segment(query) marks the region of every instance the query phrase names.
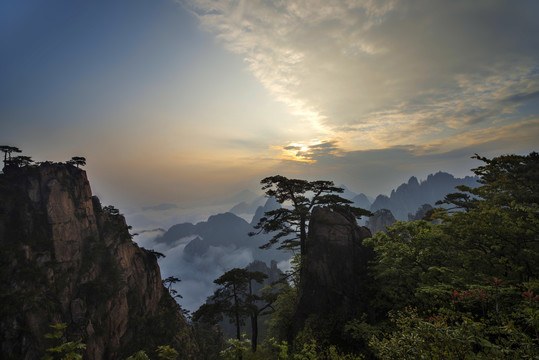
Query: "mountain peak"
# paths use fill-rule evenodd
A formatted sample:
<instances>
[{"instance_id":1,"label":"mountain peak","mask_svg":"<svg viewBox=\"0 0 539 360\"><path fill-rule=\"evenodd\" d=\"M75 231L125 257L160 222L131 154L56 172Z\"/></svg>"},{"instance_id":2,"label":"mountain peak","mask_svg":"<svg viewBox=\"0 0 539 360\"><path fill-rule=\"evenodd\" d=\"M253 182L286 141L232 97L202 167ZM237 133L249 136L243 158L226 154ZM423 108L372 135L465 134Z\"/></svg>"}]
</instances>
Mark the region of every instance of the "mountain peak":
<instances>
[{"instance_id":1,"label":"mountain peak","mask_svg":"<svg viewBox=\"0 0 539 360\"><path fill-rule=\"evenodd\" d=\"M409 187L410 186L419 186L419 184L418 180L415 176L411 176L408 182Z\"/></svg>"},{"instance_id":2,"label":"mountain peak","mask_svg":"<svg viewBox=\"0 0 539 360\"><path fill-rule=\"evenodd\" d=\"M456 192L455 187L459 185L465 185L473 188L478 185L476 177L455 178L452 174L440 171L436 173L428 175L426 180L419 182L415 176L410 177L409 181L398 186L396 190L391 191L390 197L379 195L369 209L373 212L384 208L390 210L396 219L404 221L408 220L408 214L415 214L420 207L425 204L433 205L439 200L443 199L447 193Z\"/></svg>"}]
</instances>

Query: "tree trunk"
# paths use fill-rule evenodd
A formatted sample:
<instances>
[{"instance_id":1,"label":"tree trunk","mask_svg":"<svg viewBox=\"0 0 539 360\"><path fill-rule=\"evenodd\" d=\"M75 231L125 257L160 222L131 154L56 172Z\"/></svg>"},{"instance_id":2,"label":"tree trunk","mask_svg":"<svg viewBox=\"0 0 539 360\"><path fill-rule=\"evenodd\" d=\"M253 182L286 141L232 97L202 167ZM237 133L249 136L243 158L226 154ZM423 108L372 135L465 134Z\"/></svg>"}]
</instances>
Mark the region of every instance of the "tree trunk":
<instances>
[{"instance_id":1,"label":"tree trunk","mask_svg":"<svg viewBox=\"0 0 539 360\"><path fill-rule=\"evenodd\" d=\"M240 322L239 307L235 285L233 285L234 303L235 310L236 330L236 336L239 342L240 340L241 342L241 335ZM238 360L242 360L242 357L241 352L238 356Z\"/></svg>"},{"instance_id":2,"label":"tree trunk","mask_svg":"<svg viewBox=\"0 0 539 360\"><path fill-rule=\"evenodd\" d=\"M256 314L252 314L251 317L252 338L251 340L252 344L252 351L255 352L256 352L257 348L258 330L258 315Z\"/></svg>"},{"instance_id":3,"label":"tree trunk","mask_svg":"<svg viewBox=\"0 0 539 360\"><path fill-rule=\"evenodd\" d=\"M236 336L238 340L241 340L240 321L239 310L239 306L237 297L236 288L237 287L233 286L234 304L235 312L236 332Z\"/></svg>"}]
</instances>

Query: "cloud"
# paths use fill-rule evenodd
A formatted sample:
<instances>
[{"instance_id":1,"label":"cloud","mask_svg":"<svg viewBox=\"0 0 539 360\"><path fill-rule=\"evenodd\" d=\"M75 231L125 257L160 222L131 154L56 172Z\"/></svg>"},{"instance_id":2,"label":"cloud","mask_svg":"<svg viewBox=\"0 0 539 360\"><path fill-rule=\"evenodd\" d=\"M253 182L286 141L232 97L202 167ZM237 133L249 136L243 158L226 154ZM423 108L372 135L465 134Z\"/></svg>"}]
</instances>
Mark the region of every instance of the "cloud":
<instances>
[{"instance_id":1,"label":"cloud","mask_svg":"<svg viewBox=\"0 0 539 360\"><path fill-rule=\"evenodd\" d=\"M183 298L178 301L183 307L191 311L197 310L200 305L205 302L206 298L212 294L215 289L213 281L232 268L243 268L253 261L254 258L250 249L238 249L230 247L218 247L210 246L209 250L201 257L196 257L189 262L182 256L186 245L194 237L189 237L181 240L178 245L168 249L167 244L159 244L152 241L145 242L145 247L153 249L164 254L166 257L158 259L162 278L164 279L170 276L177 276L181 281L173 286Z\"/></svg>"},{"instance_id":2,"label":"cloud","mask_svg":"<svg viewBox=\"0 0 539 360\"><path fill-rule=\"evenodd\" d=\"M319 158L338 156L341 151L337 140L324 140L322 141L316 140L308 144L292 144L281 147L282 151L282 160L289 160L307 162L316 162Z\"/></svg>"},{"instance_id":3,"label":"cloud","mask_svg":"<svg viewBox=\"0 0 539 360\"><path fill-rule=\"evenodd\" d=\"M470 170L478 165L477 161L470 158L476 153L482 156L493 157L505 153L515 153L526 154L537 149L537 134L539 134L539 116L516 123L492 128L454 131L452 135L441 139L436 139L424 144L407 144L390 146L378 149L354 150L345 150L337 140L316 146L320 151L305 150L305 154L299 154L310 160L301 162L296 159L297 151L282 158L282 176L295 177L299 176L312 180L331 180L338 184L344 184L355 192L363 192L373 196L390 191L413 176L424 179L428 175L442 170L458 176L472 175ZM282 147L284 154L287 147Z\"/></svg>"},{"instance_id":4,"label":"cloud","mask_svg":"<svg viewBox=\"0 0 539 360\"><path fill-rule=\"evenodd\" d=\"M502 100L502 102L515 103L520 103L518 104L532 100L539 99L539 90L535 90L537 91L519 93L509 96L506 98Z\"/></svg>"},{"instance_id":5,"label":"cloud","mask_svg":"<svg viewBox=\"0 0 539 360\"><path fill-rule=\"evenodd\" d=\"M539 3L531 1L515 3L511 1L350 1L294 0L285 2L256 0L243 1L185 0L198 16L203 27L211 31L232 51L243 55L250 71L276 98L289 106L290 110L326 138L342 138L341 145L349 149L379 148L399 144L419 144L448 137L462 128L493 128L521 121L521 106L537 98L539 87L538 65L539 51L539 26L534 14L539 13ZM301 133L296 133L297 143L313 140L303 138ZM297 158L310 159L310 154L303 151Z\"/></svg>"}]
</instances>

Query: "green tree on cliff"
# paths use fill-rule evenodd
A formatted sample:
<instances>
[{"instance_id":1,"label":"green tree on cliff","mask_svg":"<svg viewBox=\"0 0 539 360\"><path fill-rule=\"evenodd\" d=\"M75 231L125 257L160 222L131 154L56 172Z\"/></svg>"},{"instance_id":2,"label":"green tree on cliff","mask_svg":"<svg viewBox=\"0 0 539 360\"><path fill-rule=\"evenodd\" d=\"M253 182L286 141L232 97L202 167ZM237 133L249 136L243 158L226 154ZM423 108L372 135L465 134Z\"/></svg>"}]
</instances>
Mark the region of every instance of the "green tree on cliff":
<instances>
[{"instance_id":1,"label":"green tree on cliff","mask_svg":"<svg viewBox=\"0 0 539 360\"><path fill-rule=\"evenodd\" d=\"M22 151L16 147L5 145L0 145L0 151L4 152L4 166L6 166L8 162L8 161L12 160L11 155L13 152L17 153L21 153Z\"/></svg>"},{"instance_id":2,"label":"green tree on cliff","mask_svg":"<svg viewBox=\"0 0 539 360\"><path fill-rule=\"evenodd\" d=\"M29 156L16 156L7 160L7 165L9 165L17 167L22 167L30 165L33 161L31 157Z\"/></svg>"},{"instance_id":3,"label":"green tree on cliff","mask_svg":"<svg viewBox=\"0 0 539 360\"><path fill-rule=\"evenodd\" d=\"M78 169L79 166L85 166L86 164L86 159L85 157L75 156L76 157L72 157L70 161L68 161L69 164L76 165Z\"/></svg>"},{"instance_id":4,"label":"green tree on cliff","mask_svg":"<svg viewBox=\"0 0 539 360\"><path fill-rule=\"evenodd\" d=\"M309 181L298 179L289 179L280 175L263 178L261 183L267 197L273 197L282 205L290 205L290 208L284 207L266 212L254 228L258 231L248 234L252 236L262 233L269 233L274 234L267 244L260 248L268 248L280 242L279 249L299 250L302 256L306 255L307 251L306 245L308 224L312 209L316 206L323 206L338 209L346 208L357 217L373 215L368 210L350 206L352 202L336 194L344 192L343 188L335 187L333 181Z\"/></svg>"}]
</instances>

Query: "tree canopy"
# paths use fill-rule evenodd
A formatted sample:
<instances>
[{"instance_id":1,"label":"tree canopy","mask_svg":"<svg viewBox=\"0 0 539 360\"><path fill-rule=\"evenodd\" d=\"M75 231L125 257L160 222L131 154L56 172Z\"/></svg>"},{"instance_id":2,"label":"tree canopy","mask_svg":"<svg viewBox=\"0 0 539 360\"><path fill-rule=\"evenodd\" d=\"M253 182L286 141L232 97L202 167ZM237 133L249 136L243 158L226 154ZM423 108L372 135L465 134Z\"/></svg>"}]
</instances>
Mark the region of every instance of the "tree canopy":
<instances>
[{"instance_id":1,"label":"tree canopy","mask_svg":"<svg viewBox=\"0 0 539 360\"><path fill-rule=\"evenodd\" d=\"M0 151L4 152L4 163L7 160L11 159L11 153L15 152L16 153L20 153L22 152L19 148L11 146L5 145L0 145Z\"/></svg>"},{"instance_id":2,"label":"tree canopy","mask_svg":"<svg viewBox=\"0 0 539 360\"><path fill-rule=\"evenodd\" d=\"M76 165L77 167L81 166L85 166L86 164L86 159L85 157L75 156L76 157L72 157L70 161L67 162L74 165Z\"/></svg>"},{"instance_id":3,"label":"tree canopy","mask_svg":"<svg viewBox=\"0 0 539 360\"><path fill-rule=\"evenodd\" d=\"M208 300L194 313L193 318L196 322L200 320L211 323L215 323L223 319L223 315L229 318L231 322L235 324L236 328L236 336L237 340L241 340L241 327L244 323L244 318L250 318L252 331L251 343L253 352L256 351L258 338L258 317L271 307L271 303L275 300L277 294L271 293L258 294L254 292L252 286L253 281L260 284L269 276L259 271L250 271L246 269L235 268L228 271L213 282L220 286Z\"/></svg>"},{"instance_id":4,"label":"tree canopy","mask_svg":"<svg viewBox=\"0 0 539 360\"><path fill-rule=\"evenodd\" d=\"M286 206L278 209L266 212L255 226L256 232L249 233L251 236L261 233L269 233L274 235L262 248L268 248L279 243L279 249L300 250L300 255L306 255L307 228L312 209L316 206L323 206L338 209L347 209L357 217L373 215L367 210L350 206L353 202L336 194L345 192L343 188L335 187L333 181L309 181L298 179L290 179L280 175L263 178L261 183L267 197L273 197L281 204Z\"/></svg>"},{"instance_id":5,"label":"tree canopy","mask_svg":"<svg viewBox=\"0 0 539 360\"><path fill-rule=\"evenodd\" d=\"M370 345L380 359L410 358L536 358L539 354L539 297L535 296L539 288L539 155L533 152L528 155L504 155L490 159L475 155L484 164L472 170L479 176L480 187L474 188L459 186L460 193L449 194L441 203L452 205L453 209L437 208L432 215L440 224L421 221L410 223L397 222L384 233L378 231L369 242L374 248L377 258L372 267L376 282L372 297L379 318L392 309L393 331L371 338Z\"/></svg>"},{"instance_id":6,"label":"tree canopy","mask_svg":"<svg viewBox=\"0 0 539 360\"><path fill-rule=\"evenodd\" d=\"M474 272L490 276L497 276L516 281L527 281L532 278L539 278L539 153L533 152L528 155L505 155L490 159L477 155L473 156L485 164L472 170L480 177L480 186L476 188L459 187L463 194L458 201L448 196L444 201L465 209L467 211L450 213L443 209L439 209L436 216L443 221L443 229L453 240L457 249L473 255L468 261L467 267ZM467 200L463 200L467 195Z\"/></svg>"},{"instance_id":7,"label":"tree canopy","mask_svg":"<svg viewBox=\"0 0 539 360\"><path fill-rule=\"evenodd\" d=\"M18 167L22 167L30 165L33 161L31 157L29 156L16 156L11 158L6 161L6 165L11 166Z\"/></svg>"},{"instance_id":8,"label":"tree canopy","mask_svg":"<svg viewBox=\"0 0 539 360\"><path fill-rule=\"evenodd\" d=\"M5 145L0 145L0 151L4 152L4 159L3 161L5 166L9 165L12 160L12 158L11 154L14 153L21 153L22 151L18 148L13 146Z\"/></svg>"}]
</instances>

